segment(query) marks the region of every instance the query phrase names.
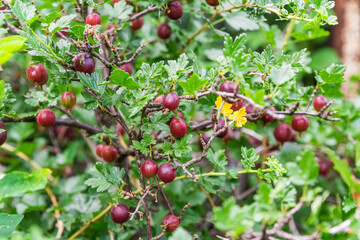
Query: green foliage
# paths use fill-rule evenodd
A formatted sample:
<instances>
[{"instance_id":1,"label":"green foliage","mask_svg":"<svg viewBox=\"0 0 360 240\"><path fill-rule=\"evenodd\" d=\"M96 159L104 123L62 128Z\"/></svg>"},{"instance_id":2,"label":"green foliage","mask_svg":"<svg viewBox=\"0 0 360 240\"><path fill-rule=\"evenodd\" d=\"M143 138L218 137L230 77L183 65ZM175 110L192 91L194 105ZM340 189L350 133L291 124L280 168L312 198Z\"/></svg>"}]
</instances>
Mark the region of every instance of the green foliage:
<instances>
[{"instance_id":1,"label":"green foliage","mask_svg":"<svg viewBox=\"0 0 360 240\"><path fill-rule=\"evenodd\" d=\"M277 221L284 218L294 206L303 205L293 217L301 235L311 235L318 230L322 239L360 239L357 212L359 208L360 140L358 99L342 100L344 94L340 91L346 69L336 52L326 44L331 31L327 26L337 24L337 18L333 15L334 1L322 0L264 0L236 1L222 0L216 9L207 5L205 0L180 1L185 12L180 21L172 21L166 17L169 0L131 1L87 1L14 0L6 1L9 5L0 17L0 50L0 78L0 115L6 125L7 139L5 145L0 146L2 175L0 181L0 238L21 239L55 239L60 231L62 239L122 239L145 239L147 226L145 205L149 206L152 237L161 234L161 219L170 213L167 201L175 215L179 216L185 204L192 203L185 212L176 231L164 234L163 239L178 240L194 239L194 233L201 239L229 238L238 239L248 231L260 236L264 227L270 232ZM232 81L246 108L248 122L241 128L236 128L231 120L218 113L215 102L221 93L219 87L223 81ZM282 122L291 123L292 115L306 112L311 126L294 142L286 142L283 147L276 143L273 132L276 125ZM141 182L138 162L151 158L159 165L176 161L176 179L165 186L158 186L154 177ZM154 98L175 91L181 99L177 110L182 113L188 127L187 135L179 139L172 138L169 125L172 116L179 117L179 113L165 109L162 104L154 104ZM230 125L229 134L224 139L214 138L205 153L200 152L198 135L212 136L214 120L219 116ZM325 112L328 118L341 118L340 122L327 120L317 114L309 100L316 86L320 94L335 102ZM96 71L90 75L73 71L73 57L80 52L88 52L96 62ZM29 82L26 75L27 66L42 63L48 71L49 81L40 89ZM125 203L135 218L124 223L124 231L112 221L108 212L115 203ZM98 143L117 146L119 158L112 163L99 162L94 149ZM36 125L36 114L45 107L54 110L57 120L55 128L45 129ZM59 103L60 95L67 90L74 92L77 98L76 107L64 110ZM100 13L102 25L91 26L84 23L85 11ZM144 26L133 32L129 18L143 10ZM156 28L166 22L173 32L167 40L158 38ZM275 107L278 115L274 122L263 123L262 118L270 107ZM332 234L331 229L345 221L351 221L349 231ZM118 68L124 61L132 64L135 73L130 74ZM115 128L120 120L130 131L120 136ZM237 96L222 98L232 104ZM282 230L291 234L287 222ZM142 199L149 185L152 190ZM115 25L114 31L106 29L111 24ZM329 173L321 173L325 165ZM66 131L70 125L73 136ZM65 38L58 35L59 31L65 33ZM62 222L66 229L60 230ZM157 139L149 133L157 134Z\"/></svg>"},{"instance_id":2,"label":"green foliage","mask_svg":"<svg viewBox=\"0 0 360 240\"><path fill-rule=\"evenodd\" d=\"M7 198L11 198L23 196L25 193L34 192L45 188L48 179L51 174L51 169L43 169L41 170L35 170L30 174L24 172L20 172L14 171L10 173L5 175L0 181L0 201Z\"/></svg>"}]
</instances>

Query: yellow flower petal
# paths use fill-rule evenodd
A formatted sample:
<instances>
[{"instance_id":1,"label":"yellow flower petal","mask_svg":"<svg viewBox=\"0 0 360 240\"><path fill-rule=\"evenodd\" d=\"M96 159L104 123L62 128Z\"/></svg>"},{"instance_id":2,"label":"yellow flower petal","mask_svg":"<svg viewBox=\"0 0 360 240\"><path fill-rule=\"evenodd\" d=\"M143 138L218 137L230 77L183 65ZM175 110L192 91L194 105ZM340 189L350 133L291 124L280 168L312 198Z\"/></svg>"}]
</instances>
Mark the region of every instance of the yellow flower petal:
<instances>
[{"instance_id":1,"label":"yellow flower petal","mask_svg":"<svg viewBox=\"0 0 360 240\"><path fill-rule=\"evenodd\" d=\"M221 106L223 101L221 96L218 96L218 97L215 103L216 104L216 108L218 108L218 110Z\"/></svg>"},{"instance_id":2,"label":"yellow flower petal","mask_svg":"<svg viewBox=\"0 0 360 240\"><path fill-rule=\"evenodd\" d=\"M226 101L222 109L221 113L225 116L226 116L226 117L231 115L233 112L232 108L231 110L232 104L226 103Z\"/></svg>"},{"instance_id":3,"label":"yellow flower petal","mask_svg":"<svg viewBox=\"0 0 360 240\"><path fill-rule=\"evenodd\" d=\"M246 118L241 118L240 120L235 122L236 126L237 127L241 127L246 124L247 120Z\"/></svg>"}]
</instances>

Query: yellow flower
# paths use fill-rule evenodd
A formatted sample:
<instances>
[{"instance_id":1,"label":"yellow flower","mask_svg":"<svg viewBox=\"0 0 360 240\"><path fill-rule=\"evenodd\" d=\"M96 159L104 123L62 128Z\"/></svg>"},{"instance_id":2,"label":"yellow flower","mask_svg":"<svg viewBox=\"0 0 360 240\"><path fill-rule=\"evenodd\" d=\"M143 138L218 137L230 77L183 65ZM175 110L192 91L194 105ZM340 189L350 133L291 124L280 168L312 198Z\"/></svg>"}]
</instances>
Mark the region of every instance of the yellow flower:
<instances>
[{"instance_id":1,"label":"yellow flower","mask_svg":"<svg viewBox=\"0 0 360 240\"><path fill-rule=\"evenodd\" d=\"M233 112L232 108L231 110L232 104L230 104L226 102L225 102L223 107L221 111L222 114L227 117L231 115ZM223 102L221 95L220 97L219 95L215 103L217 108L218 109L222 106Z\"/></svg>"},{"instance_id":2,"label":"yellow flower","mask_svg":"<svg viewBox=\"0 0 360 240\"><path fill-rule=\"evenodd\" d=\"M233 113L229 118L231 120L235 121L236 127L241 127L246 124L247 120L245 117L247 113L246 114L246 109L244 107L239 110Z\"/></svg>"}]
</instances>

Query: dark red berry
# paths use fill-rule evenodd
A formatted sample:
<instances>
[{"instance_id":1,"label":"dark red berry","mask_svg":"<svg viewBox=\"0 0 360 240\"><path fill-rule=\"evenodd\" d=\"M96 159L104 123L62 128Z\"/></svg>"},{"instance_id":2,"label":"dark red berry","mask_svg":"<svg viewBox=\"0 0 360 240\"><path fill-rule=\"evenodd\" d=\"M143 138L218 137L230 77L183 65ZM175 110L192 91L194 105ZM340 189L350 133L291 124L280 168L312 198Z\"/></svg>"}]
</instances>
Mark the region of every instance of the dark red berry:
<instances>
[{"instance_id":1,"label":"dark red berry","mask_svg":"<svg viewBox=\"0 0 360 240\"><path fill-rule=\"evenodd\" d=\"M179 226L179 221L178 217L177 217L173 215L169 215L165 217L164 217L161 223L162 225L166 225L166 231L168 232L172 232L176 230Z\"/></svg>"},{"instance_id":2,"label":"dark red berry","mask_svg":"<svg viewBox=\"0 0 360 240\"><path fill-rule=\"evenodd\" d=\"M228 132L228 129L227 125L226 128L225 126L225 121L221 119L218 122L216 130L216 132L222 129L225 127L225 128L225 131L222 132L218 135L217 136L218 138L222 138L226 136ZM215 127L215 122L214 125Z\"/></svg>"},{"instance_id":3,"label":"dark red berry","mask_svg":"<svg viewBox=\"0 0 360 240\"><path fill-rule=\"evenodd\" d=\"M37 117L37 123L44 127L50 127L54 126L55 122L56 122L56 118L54 112L48 109L44 109L40 111Z\"/></svg>"},{"instance_id":4,"label":"dark red berry","mask_svg":"<svg viewBox=\"0 0 360 240\"><path fill-rule=\"evenodd\" d=\"M48 80L48 72L46 68L40 63L38 64L29 66L27 70L27 77L29 80L31 82L37 85L45 85Z\"/></svg>"},{"instance_id":5,"label":"dark red berry","mask_svg":"<svg viewBox=\"0 0 360 240\"><path fill-rule=\"evenodd\" d=\"M306 131L308 129L309 125L309 121L307 117L302 115L298 115L293 118L291 124L293 129L298 132L300 133Z\"/></svg>"},{"instance_id":6,"label":"dark red berry","mask_svg":"<svg viewBox=\"0 0 360 240\"><path fill-rule=\"evenodd\" d=\"M168 39L171 35L172 32L171 29L168 24L164 23L164 24L159 25L157 29L157 35L162 39Z\"/></svg>"},{"instance_id":7,"label":"dark red berry","mask_svg":"<svg viewBox=\"0 0 360 240\"><path fill-rule=\"evenodd\" d=\"M292 128L291 130L291 135L289 139L289 142L296 142L296 136L297 138L296 133Z\"/></svg>"},{"instance_id":8,"label":"dark red berry","mask_svg":"<svg viewBox=\"0 0 360 240\"><path fill-rule=\"evenodd\" d=\"M154 137L156 142L158 141L158 137L156 133L152 131L150 134L150 135Z\"/></svg>"},{"instance_id":9,"label":"dark red berry","mask_svg":"<svg viewBox=\"0 0 360 240\"><path fill-rule=\"evenodd\" d=\"M101 155L103 159L107 162L111 162L115 161L118 157L118 153L117 149L114 146L108 145L104 147Z\"/></svg>"},{"instance_id":10,"label":"dark red berry","mask_svg":"<svg viewBox=\"0 0 360 240\"><path fill-rule=\"evenodd\" d=\"M165 183L168 183L173 181L176 177L176 171L172 165L168 163L165 163L161 165L158 170L158 175L159 179Z\"/></svg>"},{"instance_id":11,"label":"dark red berry","mask_svg":"<svg viewBox=\"0 0 360 240\"><path fill-rule=\"evenodd\" d=\"M130 75L132 75L133 69L132 65L130 63L126 63L128 64L125 64L120 67L117 67L120 69L126 72Z\"/></svg>"},{"instance_id":12,"label":"dark red berry","mask_svg":"<svg viewBox=\"0 0 360 240\"><path fill-rule=\"evenodd\" d=\"M173 92L166 94L163 100L163 106L171 110L176 110L179 105L179 97L177 93L176 92Z\"/></svg>"},{"instance_id":13,"label":"dark red berry","mask_svg":"<svg viewBox=\"0 0 360 240\"><path fill-rule=\"evenodd\" d=\"M242 100L240 101L239 101L232 105L231 109L234 111L238 111L239 110L246 105L244 104L243 100Z\"/></svg>"},{"instance_id":14,"label":"dark red berry","mask_svg":"<svg viewBox=\"0 0 360 240\"><path fill-rule=\"evenodd\" d=\"M183 9L182 6L179 1L173 1L175 2L171 2L168 6L167 13L168 18L173 19L171 20L176 20L182 17L183 13Z\"/></svg>"},{"instance_id":15,"label":"dark red berry","mask_svg":"<svg viewBox=\"0 0 360 240\"><path fill-rule=\"evenodd\" d=\"M59 141L64 142L62 141L68 140L72 141L76 139L76 135L75 131L73 127L65 126L57 126L55 129L56 134Z\"/></svg>"},{"instance_id":16,"label":"dark red berry","mask_svg":"<svg viewBox=\"0 0 360 240\"><path fill-rule=\"evenodd\" d=\"M158 171L158 166L156 162L152 160L146 160L141 164L140 169L141 173L144 177L149 178L155 177Z\"/></svg>"},{"instance_id":17,"label":"dark red berry","mask_svg":"<svg viewBox=\"0 0 360 240\"><path fill-rule=\"evenodd\" d=\"M201 137L205 143L206 145L209 141L209 137L207 135L203 134L201 134ZM200 136L199 138L199 146L202 151L203 149L203 145L201 139L200 141Z\"/></svg>"},{"instance_id":18,"label":"dark red berry","mask_svg":"<svg viewBox=\"0 0 360 240\"><path fill-rule=\"evenodd\" d=\"M235 89L235 86L233 82L229 81L225 81L225 82L221 84L220 89L220 91L230 93L234 93Z\"/></svg>"},{"instance_id":19,"label":"dark red berry","mask_svg":"<svg viewBox=\"0 0 360 240\"><path fill-rule=\"evenodd\" d=\"M176 138L181 138L186 135L186 134L188 130L187 126L186 121L180 118L176 118L172 120L170 124L170 131L172 136Z\"/></svg>"},{"instance_id":20,"label":"dark red berry","mask_svg":"<svg viewBox=\"0 0 360 240\"><path fill-rule=\"evenodd\" d=\"M182 113L176 110L174 111L178 114L178 118L184 119L184 117ZM173 112L171 119L165 124L170 125L171 121L175 119L176 117L174 113Z\"/></svg>"},{"instance_id":21,"label":"dark red berry","mask_svg":"<svg viewBox=\"0 0 360 240\"><path fill-rule=\"evenodd\" d=\"M133 21L130 27L131 29L135 31L140 29L143 25L144 21L143 17L140 17ZM131 15L132 16L135 14Z\"/></svg>"},{"instance_id":22,"label":"dark red berry","mask_svg":"<svg viewBox=\"0 0 360 240\"><path fill-rule=\"evenodd\" d=\"M123 136L125 134L125 130L119 123L116 128L117 135L119 136Z\"/></svg>"},{"instance_id":23,"label":"dark red berry","mask_svg":"<svg viewBox=\"0 0 360 240\"><path fill-rule=\"evenodd\" d=\"M322 95L321 95L317 97L316 97L313 103L314 109L317 111L319 111L328 104L328 102L327 98Z\"/></svg>"},{"instance_id":24,"label":"dark red berry","mask_svg":"<svg viewBox=\"0 0 360 240\"><path fill-rule=\"evenodd\" d=\"M6 130L5 131L0 133L0 146L4 144L7 138L7 134L6 127L3 121L0 121L0 129Z\"/></svg>"},{"instance_id":25,"label":"dark red berry","mask_svg":"<svg viewBox=\"0 0 360 240\"><path fill-rule=\"evenodd\" d=\"M61 29L60 28L59 33L60 33L65 36L69 35L68 34L68 32L64 30L68 30L68 27L66 27ZM58 35L57 32L56 34Z\"/></svg>"},{"instance_id":26,"label":"dark red berry","mask_svg":"<svg viewBox=\"0 0 360 240\"><path fill-rule=\"evenodd\" d=\"M113 222L117 223L122 224L129 220L130 215L129 211L130 212L129 208L124 204L116 204L111 210L110 215Z\"/></svg>"},{"instance_id":27,"label":"dark red berry","mask_svg":"<svg viewBox=\"0 0 360 240\"><path fill-rule=\"evenodd\" d=\"M164 95L159 95L159 96L155 98L154 103L163 103Z\"/></svg>"},{"instance_id":28,"label":"dark red berry","mask_svg":"<svg viewBox=\"0 0 360 240\"><path fill-rule=\"evenodd\" d=\"M326 162L327 161L324 161L319 158L318 157L319 170L319 174L325 177L329 172L330 171L330 167L329 166Z\"/></svg>"},{"instance_id":29,"label":"dark red berry","mask_svg":"<svg viewBox=\"0 0 360 240\"><path fill-rule=\"evenodd\" d=\"M253 105L249 104L247 104L245 108L246 109L246 113L249 114L255 113Z\"/></svg>"},{"instance_id":30,"label":"dark red berry","mask_svg":"<svg viewBox=\"0 0 360 240\"><path fill-rule=\"evenodd\" d=\"M97 144L96 151L97 156L102 158L102 154L104 149L107 145L103 144L99 144L98 146Z\"/></svg>"},{"instance_id":31,"label":"dark red berry","mask_svg":"<svg viewBox=\"0 0 360 240\"><path fill-rule=\"evenodd\" d=\"M5 10L6 8L6 6L2 6L1 8L0 6L0 10Z\"/></svg>"},{"instance_id":32,"label":"dark red berry","mask_svg":"<svg viewBox=\"0 0 360 240\"><path fill-rule=\"evenodd\" d=\"M73 92L69 91L64 92L61 96L61 105L65 107L65 108L69 108L73 107L76 103L76 96Z\"/></svg>"},{"instance_id":33,"label":"dark red berry","mask_svg":"<svg viewBox=\"0 0 360 240\"><path fill-rule=\"evenodd\" d=\"M93 13L89 14L86 18L86 24L94 26L96 25L100 25L101 23L101 18L99 14L95 13Z\"/></svg>"},{"instance_id":34,"label":"dark red berry","mask_svg":"<svg viewBox=\"0 0 360 240\"><path fill-rule=\"evenodd\" d=\"M109 26L108 24L107 30L110 30L115 28L115 25L114 24L110 24Z\"/></svg>"},{"instance_id":35,"label":"dark red berry","mask_svg":"<svg viewBox=\"0 0 360 240\"><path fill-rule=\"evenodd\" d=\"M278 125L277 126L274 131L274 136L277 141L281 143L283 143L290 140L291 134L291 130L290 126L286 123L282 123Z\"/></svg>"},{"instance_id":36,"label":"dark red berry","mask_svg":"<svg viewBox=\"0 0 360 240\"><path fill-rule=\"evenodd\" d=\"M91 74L95 71L95 62L91 54L82 52L83 53L78 53L73 60L73 65L76 71L79 72Z\"/></svg>"},{"instance_id":37,"label":"dark red berry","mask_svg":"<svg viewBox=\"0 0 360 240\"><path fill-rule=\"evenodd\" d=\"M214 7L219 5L219 1L217 0L206 0L207 4L211 6L215 6Z\"/></svg>"},{"instance_id":38,"label":"dark red berry","mask_svg":"<svg viewBox=\"0 0 360 240\"><path fill-rule=\"evenodd\" d=\"M267 123L272 122L276 120L272 115L268 114L264 114L262 117L262 121L266 124ZM276 111L275 107L272 107L268 110L271 111Z\"/></svg>"}]
</instances>

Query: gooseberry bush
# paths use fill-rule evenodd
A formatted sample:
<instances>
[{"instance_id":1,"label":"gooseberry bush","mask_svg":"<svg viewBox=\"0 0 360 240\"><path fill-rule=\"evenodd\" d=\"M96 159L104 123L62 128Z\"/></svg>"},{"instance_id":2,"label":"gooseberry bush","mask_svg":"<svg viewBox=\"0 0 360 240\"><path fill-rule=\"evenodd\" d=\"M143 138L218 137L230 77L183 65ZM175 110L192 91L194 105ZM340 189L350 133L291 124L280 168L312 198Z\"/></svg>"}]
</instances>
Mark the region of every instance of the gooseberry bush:
<instances>
[{"instance_id":1,"label":"gooseberry bush","mask_svg":"<svg viewBox=\"0 0 360 240\"><path fill-rule=\"evenodd\" d=\"M333 13L334 1L322 0L185 0L178 1L70 0L59 1L41 0L2 0L0 14L0 62L1 66L0 97L0 170L0 239L23 239L211 239L360 239L360 184L357 178L360 174L360 121L359 101L344 98L341 88L346 67L324 56L314 61L312 52L329 36L329 27L338 23Z\"/></svg>"}]
</instances>

